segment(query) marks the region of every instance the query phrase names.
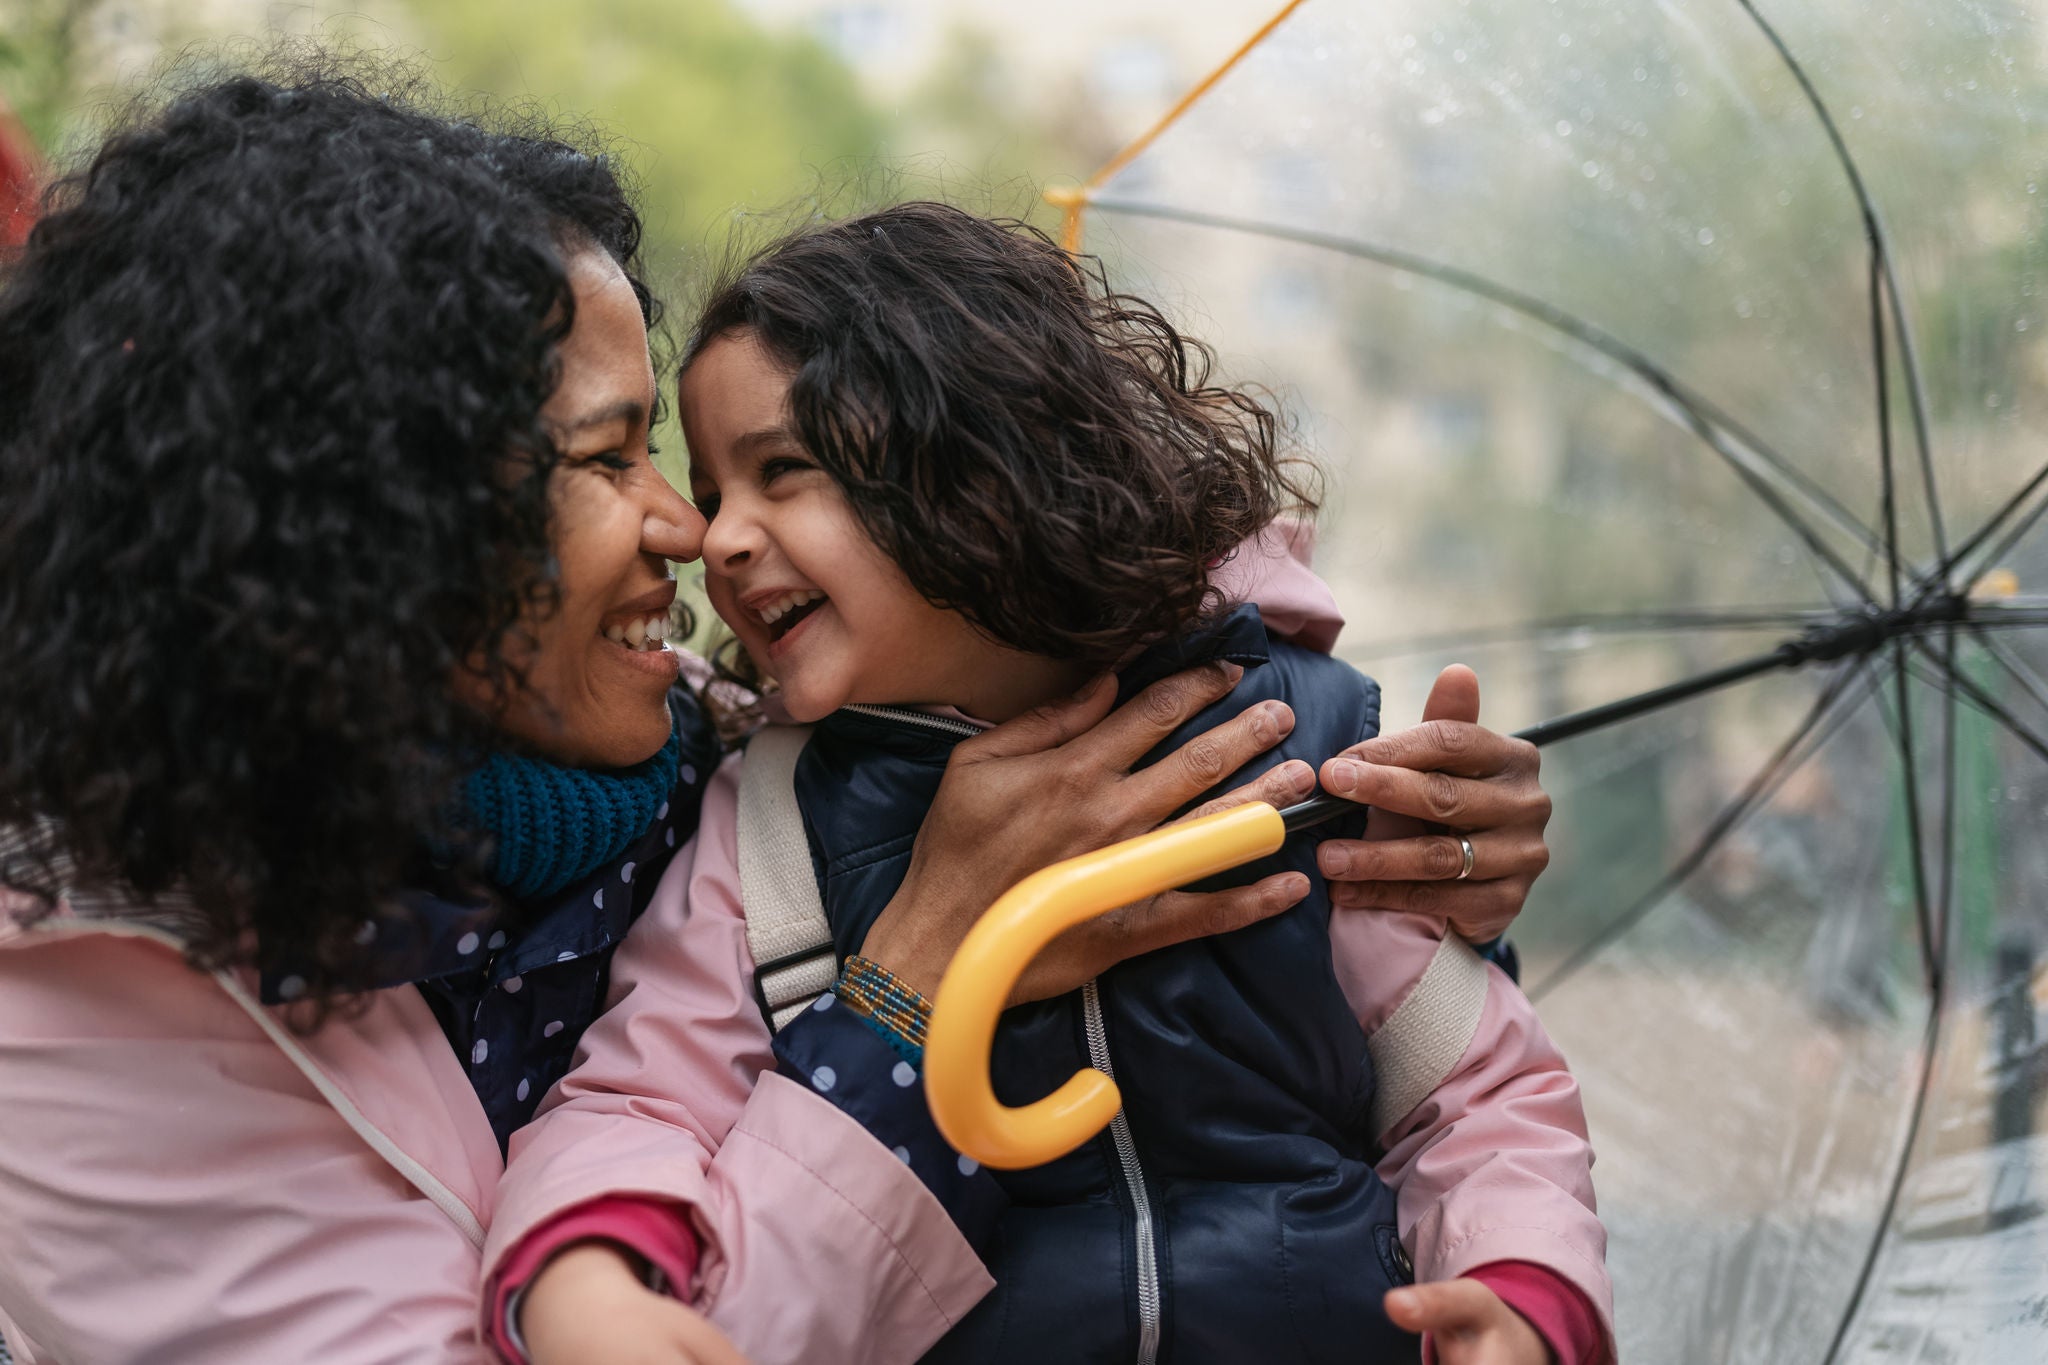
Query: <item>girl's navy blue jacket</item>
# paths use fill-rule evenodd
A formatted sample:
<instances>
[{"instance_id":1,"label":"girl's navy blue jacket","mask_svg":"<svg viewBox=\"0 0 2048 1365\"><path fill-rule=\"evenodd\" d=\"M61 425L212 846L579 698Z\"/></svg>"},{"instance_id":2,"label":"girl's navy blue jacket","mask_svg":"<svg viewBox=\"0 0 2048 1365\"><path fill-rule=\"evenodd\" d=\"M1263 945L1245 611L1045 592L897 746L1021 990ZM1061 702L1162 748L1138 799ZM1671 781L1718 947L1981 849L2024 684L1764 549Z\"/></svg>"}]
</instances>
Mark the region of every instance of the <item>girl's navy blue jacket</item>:
<instances>
[{"instance_id":1,"label":"girl's navy blue jacket","mask_svg":"<svg viewBox=\"0 0 2048 1365\"><path fill-rule=\"evenodd\" d=\"M1314 860L1318 841L1361 832L1359 817L1293 837L1276 855L1218 878L1235 885L1288 869L1307 873L1314 891L1291 912L1232 933L1178 945L1118 965L1082 991L1006 1013L992 1059L996 1094L1011 1105L1041 1098L1080 1067L1097 1065L1118 1079L1126 1109L1100 1137L1049 1166L997 1176L1008 1198L985 1254L998 1288L926 1358L938 1362L1099 1362L1412 1361L1418 1344L1385 1320L1382 1295L1410 1275L1397 1235L1394 1197L1374 1173L1368 1119L1375 1083L1364 1034L1333 975L1328 899ZM796 767L796 790L838 956L854 954L905 875L912 844L955 744L974 730L918 711L860 706L822 721ZM1224 791L1289 758L1319 762L1378 732L1378 687L1330 656L1269 640L1256 608L1243 606L1203 630L1151 649L1121 675L1123 696L1191 664L1223 657L1247 670L1234 692L1164 741L1153 757L1259 702L1277 698L1294 708L1297 726L1280 746L1219 785Z\"/></svg>"}]
</instances>

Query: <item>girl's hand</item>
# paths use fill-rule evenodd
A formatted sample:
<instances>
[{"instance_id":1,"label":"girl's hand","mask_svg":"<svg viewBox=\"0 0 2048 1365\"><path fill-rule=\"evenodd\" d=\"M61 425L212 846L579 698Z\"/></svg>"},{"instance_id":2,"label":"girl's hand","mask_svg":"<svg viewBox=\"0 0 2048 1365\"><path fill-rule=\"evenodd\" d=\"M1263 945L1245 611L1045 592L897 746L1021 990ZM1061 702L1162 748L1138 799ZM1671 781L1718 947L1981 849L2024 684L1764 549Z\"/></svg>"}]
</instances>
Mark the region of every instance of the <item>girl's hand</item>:
<instances>
[{"instance_id":1,"label":"girl's hand","mask_svg":"<svg viewBox=\"0 0 2048 1365\"><path fill-rule=\"evenodd\" d=\"M528 1288L519 1323L533 1365L736 1365L748 1365L743 1356L705 1317L679 1302L644 1286L627 1256L611 1244L594 1242L572 1246L548 1263Z\"/></svg>"},{"instance_id":2,"label":"girl's hand","mask_svg":"<svg viewBox=\"0 0 2048 1365\"><path fill-rule=\"evenodd\" d=\"M1388 1292L1384 1301L1389 1318L1406 1331L1430 1334L1438 1365L1556 1365L1556 1357L1533 1327L1484 1284L1471 1278L1414 1285Z\"/></svg>"},{"instance_id":3,"label":"girl's hand","mask_svg":"<svg viewBox=\"0 0 2048 1365\"><path fill-rule=\"evenodd\" d=\"M1160 681L1111 714L1116 689L1105 676L1064 702L1037 709L957 745L916 842L904 884L871 929L861 951L921 994L932 995L961 940L993 901L1025 876L1056 862L1146 831L1283 738L1293 728L1293 712L1278 702L1263 703L1194 739L1143 771L1131 771L1141 757L1191 717L1226 694L1243 671L1234 665L1208 665ZM1208 893L1168 893L1078 926L1054 941L1026 972L1011 1003L1052 997L1078 987L1121 960L1179 941L1225 932L1284 911L1308 894L1308 879L1290 872L1244 887ZM1288 763L1205 810L1256 798L1289 805L1312 790L1313 774L1304 763Z\"/></svg>"},{"instance_id":4,"label":"girl's hand","mask_svg":"<svg viewBox=\"0 0 2048 1365\"><path fill-rule=\"evenodd\" d=\"M1552 807L1540 784L1538 751L1531 745L1479 726L1479 683L1471 669L1455 664L1439 674L1424 709L1422 724L1355 745L1321 766L1325 790L1373 806L1363 840L1327 840L1319 846L1319 867L1332 882L1331 899L1339 907L1413 912L1445 920L1459 936L1478 944L1496 938L1512 924L1549 857L1543 835ZM1473 855L1470 876L1458 879L1465 860L1460 835L1469 839Z\"/></svg>"}]
</instances>

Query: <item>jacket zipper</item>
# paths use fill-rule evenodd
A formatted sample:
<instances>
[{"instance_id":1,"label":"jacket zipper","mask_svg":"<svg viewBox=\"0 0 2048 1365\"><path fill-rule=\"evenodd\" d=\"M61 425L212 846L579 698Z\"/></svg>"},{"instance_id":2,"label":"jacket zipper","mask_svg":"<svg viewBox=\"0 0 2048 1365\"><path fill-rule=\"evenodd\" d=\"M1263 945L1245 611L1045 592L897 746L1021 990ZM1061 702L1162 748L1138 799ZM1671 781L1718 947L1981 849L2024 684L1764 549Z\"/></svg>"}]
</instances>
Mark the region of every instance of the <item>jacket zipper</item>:
<instances>
[{"instance_id":1,"label":"jacket zipper","mask_svg":"<svg viewBox=\"0 0 2048 1365\"><path fill-rule=\"evenodd\" d=\"M1144 1177L1126 1115L1121 1108L1111 1121L1111 1134L1118 1162L1134 1211L1140 1328L1136 1365L1156 1365L1161 1335L1161 1296L1154 1227ZM1090 1061L1099 1070L1114 1079L1098 983L1092 979L1083 986L1084 1024Z\"/></svg>"},{"instance_id":2,"label":"jacket zipper","mask_svg":"<svg viewBox=\"0 0 2048 1365\"><path fill-rule=\"evenodd\" d=\"M969 724L908 709L868 704L847 704L842 710L874 718L912 724L938 730L965 738L980 734L983 730Z\"/></svg>"},{"instance_id":3,"label":"jacket zipper","mask_svg":"<svg viewBox=\"0 0 2048 1365\"><path fill-rule=\"evenodd\" d=\"M1110 1129L1118 1163L1134 1211L1140 1328L1136 1365L1156 1365L1162 1329L1162 1302L1154 1225L1143 1173L1127 1118L1121 1108L1113 1118ZM1098 984L1092 979L1083 986L1084 1026L1091 1065L1115 1079ZM852 703L841 709L874 718L922 726L969 738L982 732L978 727L909 709Z\"/></svg>"}]
</instances>

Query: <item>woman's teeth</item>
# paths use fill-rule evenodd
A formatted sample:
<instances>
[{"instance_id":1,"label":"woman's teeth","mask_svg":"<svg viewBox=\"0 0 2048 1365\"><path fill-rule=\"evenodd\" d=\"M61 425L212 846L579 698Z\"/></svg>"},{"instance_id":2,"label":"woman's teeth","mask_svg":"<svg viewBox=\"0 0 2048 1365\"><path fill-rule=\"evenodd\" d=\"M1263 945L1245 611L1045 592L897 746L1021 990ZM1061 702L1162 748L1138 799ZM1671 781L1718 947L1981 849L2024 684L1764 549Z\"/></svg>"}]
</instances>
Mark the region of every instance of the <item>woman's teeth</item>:
<instances>
[{"instance_id":1,"label":"woman's teeth","mask_svg":"<svg viewBox=\"0 0 2048 1365\"><path fill-rule=\"evenodd\" d=\"M669 619L666 613L624 623L614 623L603 631L607 639L638 652L654 652L662 649L669 629Z\"/></svg>"},{"instance_id":2,"label":"woman's teeth","mask_svg":"<svg viewBox=\"0 0 2048 1365\"><path fill-rule=\"evenodd\" d=\"M756 609L756 613L764 624L771 625L793 610L825 598L826 594L818 590L803 590L788 593L768 604Z\"/></svg>"}]
</instances>

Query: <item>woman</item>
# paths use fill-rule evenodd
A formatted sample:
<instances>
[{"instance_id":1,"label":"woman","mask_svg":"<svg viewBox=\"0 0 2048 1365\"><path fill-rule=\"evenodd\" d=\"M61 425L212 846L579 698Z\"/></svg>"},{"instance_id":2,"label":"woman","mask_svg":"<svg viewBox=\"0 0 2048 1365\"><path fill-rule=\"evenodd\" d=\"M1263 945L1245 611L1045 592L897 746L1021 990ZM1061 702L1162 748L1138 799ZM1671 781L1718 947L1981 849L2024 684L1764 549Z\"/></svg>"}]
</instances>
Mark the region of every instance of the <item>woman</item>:
<instances>
[{"instance_id":1,"label":"woman","mask_svg":"<svg viewBox=\"0 0 2048 1365\"><path fill-rule=\"evenodd\" d=\"M658 400L645 334L655 308L637 273L638 221L609 164L548 137L497 133L423 112L404 94L315 73L280 80L230 78L194 89L112 137L57 197L0 288L0 828L6 827L0 1001L0 1310L55 1358L98 1362L475 1360L479 1256L506 1140L531 1114L605 1000L612 951L657 884L683 866L716 742L661 642L675 592L665 562L696 557L703 524L650 465L647 435ZM1286 721L1247 715L1137 776L1130 762L1229 685L1212 670L1165 681L1107 720L1108 688L962 745L874 953L942 961L993 895L1032 867L1151 825L1276 740ZM1430 813L1415 794L1462 802L1485 877L1439 905L1495 933L1540 867L1546 808L1527 753L1469 724L1440 724L1363 754L1353 791L1390 809ZM1163 898L1069 940L1037 973L1049 993L1137 951L1277 913L1289 898L1268 886ZM1440 836L1337 848L1369 902L1431 894ZM844 1150L885 1149L826 1098L763 1086L760 1125L837 1130ZM872 1185L877 1213L925 1208L907 1171ZM1022 838L1007 818L1021 803L1046 810Z\"/></svg>"}]
</instances>

